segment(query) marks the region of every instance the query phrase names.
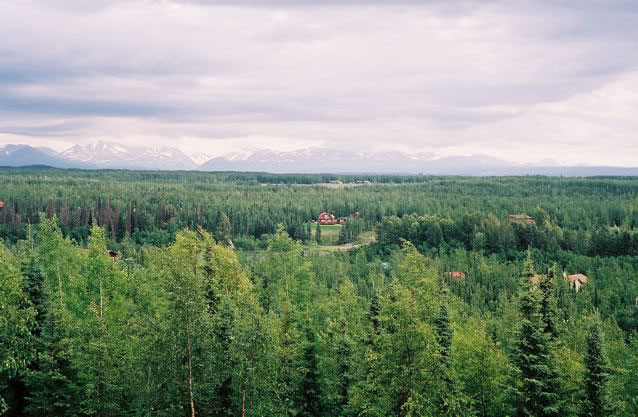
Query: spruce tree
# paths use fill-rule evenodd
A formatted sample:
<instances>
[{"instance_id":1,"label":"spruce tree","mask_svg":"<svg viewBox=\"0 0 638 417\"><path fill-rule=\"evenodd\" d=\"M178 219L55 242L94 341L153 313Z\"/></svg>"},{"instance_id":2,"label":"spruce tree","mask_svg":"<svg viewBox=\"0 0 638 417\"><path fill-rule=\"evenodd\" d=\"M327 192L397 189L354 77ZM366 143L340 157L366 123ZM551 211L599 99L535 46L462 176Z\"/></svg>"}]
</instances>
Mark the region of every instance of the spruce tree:
<instances>
[{"instance_id":1,"label":"spruce tree","mask_svg":"<svg viewBox=\"0 0 638 417\"><path fill-rule=\"evenodd\" d=\"M317 243L317 244L321 244L321 228L319 222L317 222L316 228L315 239Z\"/></svg>"},{"instance_id":2,"label":"spruce tree","mask_svg":"<svg viewBox=\"0 0 638 417\"><path fill-rule=\"evenodd\" d=\"M352 382L350 377L351 369L351 359L353 347L353 343L350 339L345 330L345 322L342 326L344 331L339 337L336 345L337 379L337 390L338 400L336 406L341 415L345 415L348 402L350 386Z\"/></svg>"},{"instance_id":3,"label":"spruce tree","mask_svg":"<svg viewBox=\"0 0 638 417\"><path fill-rule=\"evenodd\" d=\"M528 282L535 274L535 272L532 258L531 253L531 251L528 247L526 258L524 262L523 271L523 273L524 277L528 279Z\"/></svg>"},{"instance_id":4,"label":"spruce tree","mask_svg":"<svg viewBox=\"0 0 638 417\"><path fill-rule=\"evenodd\" d=\"M607 389L608 373L607 369L608 367L604 349L603 340L599 325L595 322L591 327L587 340L587 354L585 360L586 370L585 374L586 396L583 404L582 417L604 417L610 415L610 410Z\"/></svg>"},{"instance_id":5,"label":"spruce tree","mask_svg":"<svg viewBox=\"0 0 638 417\"><path fill-rule=\"evenodd\" d=\"M221 213L218 219L216 227L214 236L217 241L222 244L232 246L232 227L230 221L228 217L225 213Z\"/></svg>"},{"instance_id":6,"label":"spruce tree","mask_svg":"<svg viewBox=\"0 0 638 417\"><path fill-rule=\"evenodd\" d=\"M532 283L529 277L534 275L531 256L528 252L522 279L522 288L520 296L520 308L522 319L516 353L516 364L519 370L521 381L521 398L518 407L519 415L529 417L547 417L559 415L559 397L557 393L557 374L551 349L550 337L545 331L545 325L541 311L542 294L538 286Z\"/></svg>"},{"instance_id":7,"label":"spruce tree","mask_svg":"<svg viewBox=\"0 0 638 417\"><path fill-rule=\"evenodd\" d=\"M445 291L443 297L444 302L440 307L439 313L434 321L434 328L437 340L440 346L440 358L442 365L440 376L443 384L439 386L438 398L437 399L439 416L461 416L465 410L465 399L456 384L452 374L450 355L452 340L452 332L447 307L445 303L447 299Z\"/></svg>"},{"instance_id":8,"label":"spruce tree","mask_svg":"<svg viewBox=\"0 0 638 417\"><path fill-rule=\"evenodd\" d=\"M539 287L541 291L542 300L541 301L541 312L544 325L544 332L549 335L551 340L554 341L558 338L558 331L556 323L557 313L557 302L555 292L555 279L556 275L555 271L555 267L551 267L549 270L547 275L540 277L539 283Z\"/></svg>"},{"instance_id":9,"label":"spruce tree","mask_svg":"<svg viewBox=\"0 0 638 417\"><path fill-rule=\"evenodd\" d=\"M305 330L306 338L303 348L303 356L304 370L300 385L301 394L302 394L301 403L299 407L299 417L310 417L319 416L321 412L320 400L321 401L319 382L319 378L317 358L317 349L314 332L308 323Z\"/></svg>"},{"instance_id":10,"label":"spruce tree","mask_svg":"<svg viewBox=\"0 0 638 417\"><path fill-rule=\"evenodd\" d=\"M348 243L349 239L347 226L346 225L342 225L339 232L338 242L339 244L343 244Z\"/></svg>"},{"instance_id":11,"label":"spruce tree","mask_svg":"<svg viewBox=\"0 0 638 417\"><path fill-rule=\"evenodd\" d=\"M442 303L439 314L436 318L434 323L438 341L441 348L441 356L444 366L447 367L452 338L452 332L450 327L448 313L446 305Z\"/></svg>"}]
</instances>

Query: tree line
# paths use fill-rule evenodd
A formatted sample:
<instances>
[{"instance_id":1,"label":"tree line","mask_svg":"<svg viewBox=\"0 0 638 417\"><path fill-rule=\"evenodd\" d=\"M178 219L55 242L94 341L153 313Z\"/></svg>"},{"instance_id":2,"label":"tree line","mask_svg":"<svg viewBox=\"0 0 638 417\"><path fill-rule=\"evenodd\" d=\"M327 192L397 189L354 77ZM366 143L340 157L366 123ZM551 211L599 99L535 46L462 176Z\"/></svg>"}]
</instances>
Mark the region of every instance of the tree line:
<instances>
[{"instance_id":1,"label":"tree line","mask_svg":"<svg viewBox=\"0 0 638 417\"><path fill-rule=\"evenodd\" d=\"M86 250L63 235L56 218L47 219L44 213L37 227L28 229L27 238L0 250L2 364L0 386L3 408L7 415L134 416L148 415L221 416L242 415L265 416L515 416L626 416L638 412L638 337L620 328L612 316L605 316L589 303L575 301L588 292L563 294L556 264L547 268L529 251L492 285L512 281L511 289L501 288L498 307L483 309L463 297L445 276L446 256L425 256L407 241L385 260L367 257L365 250L310 256L281 228L270 237L264 253L240 262L237 253L202 229L178 231L175 241L164 247L145 246L114 261L107 253L107 230L94 224ZM564 304L564 297L571 298L576 304ZM538 283L529 279L540 274Z\"/></svg>"},{"instance_id":2,"label":"tree line","mask_svg":"<svg viewBox=\"0 0 638 417\"><path fill-rule=\"evenodd\" d=\"M496 228L489 223L504 222L509 214L524 213L535 218L538 228L517 232L517 246L558 245L582 253L588 250L611 255L635 250L635 230L638 226L638 181L625 178L600 178L586 179L531 177L491 178L371 176L372 184L335 189L320 185L332 176L255 174L247 173L146 172L108 170L98 171L0 168L0 181L4 186L0 192L4 207L0 211L0 237L14 242L25 238L28 224L37 224L41 211L49 217L57 216L63 233L86 245L92 224L96 222L107 230L109 241L118 242L130 239L139 244L167 245L180 229L201 227L212 233L217 228L222 214L227 215L235 238L257 238L275 233L278 224L286 225L288 232L296 238L308 238L307 224L324 211L347 217L359 210L366 231L388 216L438 215L458 223L465 217L469 223L462 227ZM472 230L465 230L462 242L468 248L472 243ZM512 243L508 239L500 243L486 235L488 249L496 244ZM347 182L361 177L338 177ZM547 221L555 233L547 232ZM483 237L477 236L476 245L481 244Z\"/></svg>"}]
</instances>

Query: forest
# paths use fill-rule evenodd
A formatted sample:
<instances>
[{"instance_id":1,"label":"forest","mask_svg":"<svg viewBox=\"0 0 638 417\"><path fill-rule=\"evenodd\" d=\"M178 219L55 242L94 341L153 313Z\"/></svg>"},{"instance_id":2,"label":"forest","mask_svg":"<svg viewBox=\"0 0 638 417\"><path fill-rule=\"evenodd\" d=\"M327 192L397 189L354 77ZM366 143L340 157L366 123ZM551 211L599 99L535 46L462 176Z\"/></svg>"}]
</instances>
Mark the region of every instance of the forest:
<instances>
[{"instance_id":1,"label":"forest","mask_svg":"<svg viewBox=\"0 0 638 417\"><path fill-rule=\"evenodd\" d=\"M0 416L261 416L265 417L414 416L638 416L638 179L625 177L466 177L295 175L107 170L66 170L34 167L0 169ZM321 226L315 221L323 211L348 220L344 225Z\"/></svg>"}]
</instances>

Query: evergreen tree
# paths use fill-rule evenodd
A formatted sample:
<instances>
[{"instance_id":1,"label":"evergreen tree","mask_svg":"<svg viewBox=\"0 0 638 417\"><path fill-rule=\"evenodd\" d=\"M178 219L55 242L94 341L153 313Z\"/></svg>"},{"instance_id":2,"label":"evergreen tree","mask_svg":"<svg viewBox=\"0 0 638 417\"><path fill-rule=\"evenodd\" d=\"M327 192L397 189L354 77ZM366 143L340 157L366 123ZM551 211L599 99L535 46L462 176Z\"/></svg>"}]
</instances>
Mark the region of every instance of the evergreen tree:
<instances>
[{"instance_id":1,"label":"evergreen tree","mask_svg":"<svg viewBox=\"0 0 638 417\"><path fill-rule=\"evenodd\" d=\"M557 303L555 289L555 285L556 270L554 266L549 269L548 274L540 277L539 282L539 286L542 298L541 301L541 313L544 325L544 332L549 335L551 340L554 341L558 339L558 331L556 322L557 316Z\"/></svg>"},{"instance_id":2,"label":"evergreen tree","mask_svg":"<svg viewBox=\"0 0 638 417\"><path fill-rule=\"evenodd\" d=\"M312 417L319 416L321 412L321 403L319 383L318 380L319 378L317 366L317 349L314 332L307 323L306 330L306 339L303 348L303 374L300 385L301 395L301 402L298 415L300 417Z\"/></svg>"},{"instance_id":3,"label":"evergreen tree","mask_svg":"<svg viewBox=\"0 0 638 417\"><path fill-rule=\"evenodd\" d=\"M586 367L585 376L585 380L586 396L583 403L582 417L603 417L611 415L610 411L608 395L608 366L604 348L603 338L601 332L599 324L595 323L591 327L587 340L587 354L585 360Z\"/></svg>"},{"instance_id":4,"label":"evergreen tree","mask_svg":"<svg viewBox=\"0 0 638 417\"><path fill-rule=\"evenodd\" d=\"M232 227L230 221L228 217L225 213L221 213L218 220L215 230L214 236L217 241L222 244L232 246Z\"/></svg>"},{"instance_id":5,"label":"evergreen tree","mask_svg":"<svg viewBox=\"0 0 638 417\"><path fill-rule=\"evenodd\" d=\"M379 334L379 315L381 306L380 305L379 297L377 291L374 291L371 298L369 309L368 318L372 326L372 334Z\"/></svg>"},{"instance_id":6,"label":"evergreen tree","mask_svg":"<svg viewBox=\"0 0 638 417\"><path fill-rule=\"evenodd\" d=\"M32 370L28 374L26 380L29 393L29 401L25 409L26 414L34 416L49 415L72 415L80 402L79 395L80 387L75 383L76 373L71 364L71 353L68 345L70 334L71 321L67 301L72 292L70 282L77 281L79 260L69 240L64 239L55 219L48 219L41 214L36 252L37 267L42 277L42 291L46 314L41 323L39 336L35 343L37 353Z\"/></svg>"},{"instance_id":7,"label":"evergreen tree","mask_svg":"<svg viewBox=\"0 0 638 417\"><path fill-rule=\"evenodd\" d=\"M557 374L554 363L550 337L545 331L545 325L541 311L542 294L538 286L532 283L529 278L534 275L533 266L529 252L525 262L520 299L520 310L522 322L519 330L516 353L516 364L519 370L521 382L521 398L518 407L518 415L526 417L547 417L559 415L559 403Z\"/></svg>"},{"instance_id":8,"label":"evergreen tree","mask_svg":"<svg viewBox=\"0 0 638 417\"><path fill-rule=\"evenodd\" d=\"M317 243L317 244L321 244L321 227L319 223L320 222L317 222L315 235L315 239Z\"/></svg>"},{"instance_id":9,"label":"evergreen tree","mask_svg":"<svg viewBox=\"0 0 638 417\"><path fill-rule=\"evenodd\" d=\"M349 338L347 334L342 334L336 344L337 377L336 380L338 400L336 406L338 407L336 411L342 416L345 415L351 381L350 375L351 369L352 342ZM341 325L345 328L345 323Z\"/></svg>"},{"instance_id":10,"label":"evergreen tree","mask_svg":"<svg viewBox=\"0 0 638 417\"><path fill-rule=\"evenodd\" d=\"M441 348L441 356L444 366L447 367L449 366L448 359L449 356L452 338L452 333L449 322L448 311L446 305L442 304L440 308L440 311L434 322L437 335L437 339Z\"/></svg>"},{"instance_id":11,"label":"evergreen tree","mask_svg":"<svg viewBox=\"0 0 638 417\"><path fill-rule=\"evenodd\" d=\"M342 225L340 228L338 238L338 243L340 244L344 244L348 242L349 240L349 235L347 225Z\"/></svg>"},{"instance_id":12,"label":"evergreen tree","mask_svg":"<svg viewBox=\"0 0 638 417\"><path fill-rule=\"evenodd\" d=\"M535 275L535 271L533 261L531 254L531 250L528 248L525 260L524 259L523 272L523 276L529 280Z\"/></svg>"}]
</instances>

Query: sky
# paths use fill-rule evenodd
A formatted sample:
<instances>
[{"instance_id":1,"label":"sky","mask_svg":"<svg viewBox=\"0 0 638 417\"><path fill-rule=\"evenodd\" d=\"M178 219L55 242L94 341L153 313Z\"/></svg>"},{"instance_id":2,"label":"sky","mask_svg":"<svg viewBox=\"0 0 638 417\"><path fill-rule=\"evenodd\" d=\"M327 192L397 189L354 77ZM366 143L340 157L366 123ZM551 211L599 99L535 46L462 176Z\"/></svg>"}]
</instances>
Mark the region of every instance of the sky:
<instances>
[{"instance_id":1,"label":"sky","mask_svg":"<svg viewBox=\"0 0 638 417\"><path fill-rule=\"evenodd\" d=\"M240 0L230 1L182 0L0 0L0 144L23 143L63 150L73 145L107 141L135 145L176 146L188 153L200 151L215 155L243 149L295 150L309 146L371 151L431 152L438 156L486 154L517 162L555 161L561 164L638 166L638 2L633 0L393 0Z\"/></svg>"}]
</instances>

